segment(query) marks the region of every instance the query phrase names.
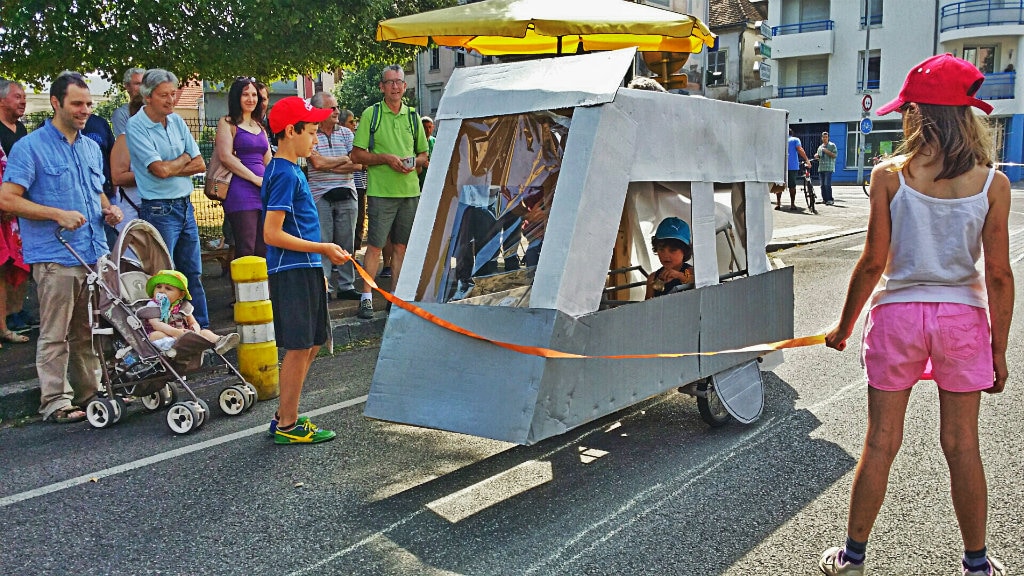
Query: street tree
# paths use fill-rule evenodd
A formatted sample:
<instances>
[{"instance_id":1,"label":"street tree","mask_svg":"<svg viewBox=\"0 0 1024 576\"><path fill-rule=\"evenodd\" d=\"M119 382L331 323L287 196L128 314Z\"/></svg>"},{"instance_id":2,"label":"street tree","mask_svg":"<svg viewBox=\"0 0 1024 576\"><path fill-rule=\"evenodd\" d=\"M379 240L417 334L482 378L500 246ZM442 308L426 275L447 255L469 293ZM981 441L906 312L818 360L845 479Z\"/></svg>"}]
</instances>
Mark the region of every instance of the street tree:
<instances>
[{"instance_id":1,"label":"street tree","mask_svg":"<svg viewBox=\"0 0 1024 576\"><path fill-rule=\"evenodd\" d=\"M240 75L270 80L348 67L359 68L375 62L408 61L418 48L374 40L376 24L383 19L450 6L456 0L330 0L173 0L157 2L149 0L23 0L0 2L0 76L38 85L66 69L86 72L95 71L116 84L127 67L166 68L180 77L224 81Z\"/></svg>"}]
</instances>

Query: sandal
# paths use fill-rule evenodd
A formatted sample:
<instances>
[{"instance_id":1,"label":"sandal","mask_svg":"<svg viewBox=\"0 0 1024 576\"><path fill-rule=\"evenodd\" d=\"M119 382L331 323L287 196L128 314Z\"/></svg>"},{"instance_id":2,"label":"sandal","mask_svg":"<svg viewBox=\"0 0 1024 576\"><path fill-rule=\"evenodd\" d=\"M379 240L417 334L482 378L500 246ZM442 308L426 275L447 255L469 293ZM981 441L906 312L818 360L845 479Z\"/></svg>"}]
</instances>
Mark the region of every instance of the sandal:
<instances>
[{"instance_id":1,"label":"sandal","mask_svg":"<svg viewBox=\"0 0 1024 576\"><path fill-rule=\"evenodd\" d=\"M45 421L63 424L79 422L86 419L86 413L80 408L76 406L70 406L58 409L52 413Z\"/></svg>"},{"instance_id":2,"label":"sandal","mask_svg":"<svg viewBox=\"0 0 1024 576\"><path fill-rule=\"evenodd\" d=\"M12 343L25 343L29 341L29 337L21 334L16 333L10 330L4 332L0 332L0 340Z\"/></svg>"}]
</instances>

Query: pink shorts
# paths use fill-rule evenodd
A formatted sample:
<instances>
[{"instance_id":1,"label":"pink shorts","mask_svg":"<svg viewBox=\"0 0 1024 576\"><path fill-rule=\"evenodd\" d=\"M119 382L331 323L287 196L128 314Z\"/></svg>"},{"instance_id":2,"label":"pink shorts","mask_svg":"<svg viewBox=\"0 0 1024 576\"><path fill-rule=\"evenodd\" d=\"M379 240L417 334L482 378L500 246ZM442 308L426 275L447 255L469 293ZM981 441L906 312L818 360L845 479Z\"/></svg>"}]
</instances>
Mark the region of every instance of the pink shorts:
<instances>
[{"instance_id":1,"label":"pink shorts","mask_svg":"<svg viewBox=\"0 0 1024 576\"><path fill-rule=\"evenodd\" d=\"M862 350L862 362L865 368L869 386L886 391L898 391L908 389L921 379L933 379L940 389L951 392L975 392L993 387L994 374L988 318L986 309L955 303L911 302L884 304L871 309L865 326Z\"/></svg>"}]
</instances>

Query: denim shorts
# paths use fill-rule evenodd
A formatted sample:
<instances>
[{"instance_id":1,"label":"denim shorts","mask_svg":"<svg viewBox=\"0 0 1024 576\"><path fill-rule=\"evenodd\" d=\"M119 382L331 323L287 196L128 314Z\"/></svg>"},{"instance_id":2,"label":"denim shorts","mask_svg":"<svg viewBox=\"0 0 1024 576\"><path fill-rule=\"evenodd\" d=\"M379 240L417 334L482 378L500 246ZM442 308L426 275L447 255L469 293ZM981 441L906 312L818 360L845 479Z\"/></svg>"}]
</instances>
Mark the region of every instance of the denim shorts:
<instances>
[{"instance_id":1,"label":"denim shorts","mask_svg":"<svg viewBox=\"0 0 1024 576\"><path fill-rule=\"evenodd\" d=\"M862 359L870 386L883 391L898 391L908 389L921 379L933 379L940 389L951 392L972 392L992 388L994 381L994 373L990 331L986 309L962 304L931 302L885 303L875 307L869 313L865 327L862 349Z\"/></svg>"}]
</instances>

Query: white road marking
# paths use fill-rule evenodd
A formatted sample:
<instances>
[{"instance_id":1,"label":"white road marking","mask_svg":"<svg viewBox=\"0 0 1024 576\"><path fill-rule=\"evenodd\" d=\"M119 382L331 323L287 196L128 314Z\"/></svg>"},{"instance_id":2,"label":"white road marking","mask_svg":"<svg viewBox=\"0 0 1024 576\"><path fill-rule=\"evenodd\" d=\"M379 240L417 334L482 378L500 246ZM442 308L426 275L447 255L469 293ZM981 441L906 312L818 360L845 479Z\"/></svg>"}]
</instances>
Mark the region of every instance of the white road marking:
<instances>
[{"instance_id":1,"label":"white road marking","mask_svg":"<svg viewBox=\"0 0 1024 576\"><path fill-rule=\"evenodd\" d=\"M161 453L137 460L31 490L0 498L0 509L23 501L91 482L97 479L116 475L203 450L222 444L266 432L269 428L266 423L240 431ZM366 395L333 404L305 413L310 418L364 403L367 399Z\"/></svg>"}]
</instances>

